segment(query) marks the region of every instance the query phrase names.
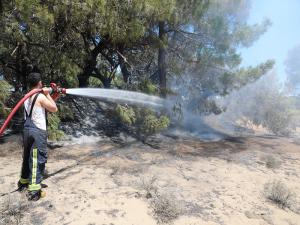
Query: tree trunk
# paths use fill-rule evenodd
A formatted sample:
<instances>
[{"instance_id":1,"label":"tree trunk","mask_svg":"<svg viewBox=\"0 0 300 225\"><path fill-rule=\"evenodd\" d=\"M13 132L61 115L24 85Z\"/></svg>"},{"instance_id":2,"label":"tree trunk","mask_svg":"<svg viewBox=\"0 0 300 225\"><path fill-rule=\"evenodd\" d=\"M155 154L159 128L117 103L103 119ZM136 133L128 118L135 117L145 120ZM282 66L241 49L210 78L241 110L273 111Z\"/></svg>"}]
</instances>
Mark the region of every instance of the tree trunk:
<instances>
[{"instance_id":1,"label":"tree trunk","mask_svg":"<svg viewBox=\"0 0 300 225\"><path fill-rule=\"evenodd\" d=\"M102 80L102 82L104 86L104 88L110 88L111 86L111 79L107 78L105 78L103 82Z\"/></svg>"},{"instance_id":2,"label":"tree trunk","mask_svg":"<svg viewBox=\"0 0 300 225\"><path fill-rule=\"evenodd\" d=\"M3 8L3 4L2 0L0 0L0 15L3 13L4 9Z\"/></svg>"},{"instance_id":3,"label":"tree trunk","mask_svg":"<svg viewBox=\"0 0 300 225\"><path fill-rule=\"evenodd\" d=\"M127 83L128 83L130 75L131 75L126 64L126 63L123 58L119 56L120 67L123 77L124 82Z\"/></svg>"},{"instance_id":4,"label":"tree trunk","mask_svg":"<svg viewBox=\"0 0 300 225\"><path fill-rule=\"evenodd\" d=\"M129 78L131 74L130 73L127 66L124 58L119 54L118 56L120 67L123 77L123 79L125 83L128 83ZM119 46L119 50L122 55L124 52L124 45L122 44Z\"/></svg>"},{"instance_id":5,"label":"tree trunk","mask_svg":"<svg viewBox=\"0 0 300 225\"><path fill-rule=\"evenodd\" d=\"M159 23L159 43L158 62L158 71L160 90L160 94L162 97L166 97L166 73L167 75L166 66L166 48L165 44L166 38L165 23L166 22L162 21L160 22Z\"/></svg>"},{"instance_id":6,"label":"tree trunk","mask_svg":"<svg viewBox=\"0 0 300 225\"><path fill-rule=\"evenodd\" d=\"M87 87L88 85L88 80L91 75L92 75L94 68L96 65L96 63L92 60L88 60L86 65L83 71L78 75L79 87Z\"/></svg>"},{"instance_id":7,"label":"tree trunk","mask_svg":"<svg viewBox=\"0 0 300 225\"><path fill-rule=\"evenodd\" d=\"M97 63L97 58L100 53L106 45L108 43L106 40L102 40L91 52L89 57L86 61L86 64L82 72L78 75L79 87L84 87L88 86L88 80L90 76L92 76L94 70L95 70Z\"/></svg>"}]
</instances>

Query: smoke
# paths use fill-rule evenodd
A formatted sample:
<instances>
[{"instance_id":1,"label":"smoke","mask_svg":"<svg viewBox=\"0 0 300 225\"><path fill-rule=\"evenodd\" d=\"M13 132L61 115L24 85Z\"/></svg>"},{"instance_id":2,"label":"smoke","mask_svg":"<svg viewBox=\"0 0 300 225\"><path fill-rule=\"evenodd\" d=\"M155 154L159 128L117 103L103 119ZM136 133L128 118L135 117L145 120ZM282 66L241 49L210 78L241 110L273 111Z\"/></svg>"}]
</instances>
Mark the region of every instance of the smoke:
<instances>
[{"instance_id":1,"label":"smoke","mask_svg":"<svg viewBox=\"0 0 300 225\"><path fill-rule=\"evenodd\" d=\"M189 75L186 82L178 82L174 83L174 88L177 93L176 97L171 100L180 107L181 122L179 127L186 132L203 139L215 140L233 135L240 136L257 132L281 134L285 135L290 133L295 127L295 120L292 114L295 108L295 106L290 96L282 90L278 75L273 70L255 82L247 85L237 90L233 91L228 96L221 96L215 93L201 92L199 88L187 88L187 85L193 83L193 78ZM212 112L203 113L204 109L209 105L223 111L217 115ZM202 104L197 104L202 101ZM203 108L201 111L201 105Z\"/></svg>"},{"instance_id":2,"label":"smoke","mask_svg":"<svg viewBox=\"0 0 300 225\"><path fill-rule=\"evenodd\" d=\"M210 2L210 12L215 14L226 13L227 13L242 23L247 21L249 17L251 6L251 0L214 0Z\"/></svg>"},{"instance_id":3,"label":"smoke","mask_svg":"<svg viewBox=\"0 0 300 225\"><path fill-rule=\"evenodd\" d=\"M273 70L255 82L247 85L238 90L232 92L227 96L216 99L217 105L224 109L225 112L217 116L213 117L215 122L218 121L218 125L228 132L239 135L242 127L249 129L242 132L248 131L252 132L257 131L260 125L265 128L264 132L269 131L267 132L283 135L291 134L296 127L294 114L295 108L294 99L285 92L281 87L278 76L275 70Z\"/></svg>"},{"instance_id":4,"label":"smoke","mask_svg":"<svg viewBox=\"0 0 300 225\"><path fill-rule=\"evenodd\" d=\"M271 102L267 103L266 100L267 96L271 96L278 92L279 86L276 78L277 78L275 71L271 71L271 72L267 74L254 83L246 85L238 90L233 91L228 95L224 97L220 97L216 99L217 105L223 108L225 112L215 118L219 121L220 124L229 126L234 127L237 121L242 118L246 118L250 120L261 121L263 113L265 106L272 103Z\"/></svg>"},{"instance_id":5,"label":"smoke","mask_svg":"<svg viewBox=\"0 0 300 225\"><path fill-rule=\"evenodd\" d=\"M168 97L167 101L168 101L172 109L171 113L172 117L172 121L176 121L173 131L175 135L184 136L192 136L197 137L203 140L215 141L222 139L228 135L219 130L214 127L210 124L205 121L206 116L212 113L215 108L217 110L214 100L216 96L216 92L213 91L208 84L211 81L205 81L198 77L194 75L190 74L186 74L182 76L173 77L172 81L169 87L175 94ZM211 80L213 77L211 75Z\"/></svg>"},{"instance_id":6,"label":"smoke","mask_svg":"<svg viewBox=\"0 0 300 225\"><path fill-rule=\"evenodd\" d=\"M300 44L289 51L285 64L286 66L287 82L286 84L289 91L294 94L300 94Z\"/></svg>"},{"instance_id":7,"label":"smoke","mask_svg":"<svg viewBox=\"0 0 300 225\"><path fill-rule=\"evenodd\" d=\"M185 69L186 72L181 76L177 77L173 76L168 88L175 92L175 96L170 97L169 100L174 103L173 114L179 118L179 127L182 131L186 131L201 138L203 134L214 135L241 135L240 128L244 127L243 132L252 132L260 125L264 127L264 131L279 134L287 134L289 130L293 128L293 119L290 112L293 111L294 107L289 95L285 93L280 82L280 78L274 70L266 74L256 81L259 76L269 70L268 63L249 69L244 69L239 68L241 58L236 55L230 55L241 47L249 47L266 31L270 25L270 21L266 20L259 24L249 25L248 21L251 4L251 0L212 0L207 15L205 15L211 26L205 27L198 31L200 32L206 29L207 33L215 43L227 45L228 49L227 55L221 63L213 57L207 59L205 56L200 54L200 64L194 67ZM227 29L222 29L222 25L216 29L210 21L221 18ZM291 62L294 73L299 70L295 67L300 62L299 57L297 64ZM292 77L295 84L295 77L300 77L298 73ZM250 128L247 123L254 124ZM216 50L220 50L216 44ZM222 95L229 93L226 97Z\"/></svg>"}]
</instances>

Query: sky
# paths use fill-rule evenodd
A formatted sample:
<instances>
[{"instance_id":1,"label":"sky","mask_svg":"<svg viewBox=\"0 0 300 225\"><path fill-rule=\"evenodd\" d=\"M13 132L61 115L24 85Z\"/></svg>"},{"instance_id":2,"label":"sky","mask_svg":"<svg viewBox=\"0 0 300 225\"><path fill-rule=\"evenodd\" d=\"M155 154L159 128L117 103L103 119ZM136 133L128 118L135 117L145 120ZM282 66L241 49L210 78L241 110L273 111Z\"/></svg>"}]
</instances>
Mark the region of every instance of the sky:
<instances>
[{"instance_id":1,"label":"sky","mask_svg":"<svg viewBox=\"0 0 300 225\"><path fill-rule=\"evenodd\" d=\"M284 80L286 76L285 67L285 61L290 50L300 44L300 0L252 0L251 10L250 11L249 24L253 24L262 22L264 18L271 19L272 25L265 34L262 35L259 40L254 43L250 48L240 50L243 58L242 66L254 66L269 59L274 59L276 62L275 68L281 80Z\"/></svg>"}]
</instances>

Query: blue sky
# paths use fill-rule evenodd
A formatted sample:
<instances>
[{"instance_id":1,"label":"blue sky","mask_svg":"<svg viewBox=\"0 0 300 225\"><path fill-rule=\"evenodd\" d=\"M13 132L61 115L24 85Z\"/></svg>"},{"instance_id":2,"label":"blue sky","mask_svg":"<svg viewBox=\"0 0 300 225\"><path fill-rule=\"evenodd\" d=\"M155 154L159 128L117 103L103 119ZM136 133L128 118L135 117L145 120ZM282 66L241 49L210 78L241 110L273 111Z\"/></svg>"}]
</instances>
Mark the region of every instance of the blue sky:
<instances>
[{"instance_id":1,"label":"blue sky","mask_svg":"<svg viewBox=\"0 0 300 225\"><path fill-rule=\"evenodd\" d=\"M281 79L285 79L285 61L289 51L298 44L300 44L300 0L252 0L252 4L250 12L249 23L250 24L260 23L265 18L271 19L272 25L266 33L256 42L249 48L241 50L243 60L242 65L245 66L256 65L269 59L275 59L277 72Z\"/></svg>"}]
</instances>

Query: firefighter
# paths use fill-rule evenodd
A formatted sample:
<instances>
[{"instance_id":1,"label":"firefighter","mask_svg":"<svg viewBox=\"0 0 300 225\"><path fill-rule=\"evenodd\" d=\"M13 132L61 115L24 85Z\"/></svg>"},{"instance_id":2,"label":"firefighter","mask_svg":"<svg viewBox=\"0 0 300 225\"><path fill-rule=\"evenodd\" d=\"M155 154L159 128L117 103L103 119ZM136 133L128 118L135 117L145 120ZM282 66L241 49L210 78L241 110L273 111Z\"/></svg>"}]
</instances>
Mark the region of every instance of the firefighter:
<instances>
[{"instance_id":1,"label":"firefighter","mask_svg":"<svg viewBox=\"0 0 300 225\"><path fill-rule=\"evenodd\" d=\"M24 102L24 115L25 119L23 133L23 143L24 147L22 168L21 172L21 176L18 182L18 191L25 191L28 187L28 200L36 201L45 196L45 192L42 191L42 181L45 169L45 164L47 161L47 142L46 119L46 112L57 112L57 108L56 104L50 95L51 88L43 88L41 77L40 73L31 73L28 78L28 81L30 89L42 89L43 91L34 95Z\"/></svg>"}]
</instances>

